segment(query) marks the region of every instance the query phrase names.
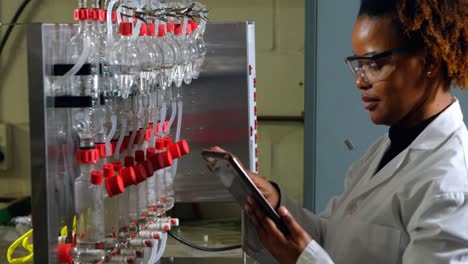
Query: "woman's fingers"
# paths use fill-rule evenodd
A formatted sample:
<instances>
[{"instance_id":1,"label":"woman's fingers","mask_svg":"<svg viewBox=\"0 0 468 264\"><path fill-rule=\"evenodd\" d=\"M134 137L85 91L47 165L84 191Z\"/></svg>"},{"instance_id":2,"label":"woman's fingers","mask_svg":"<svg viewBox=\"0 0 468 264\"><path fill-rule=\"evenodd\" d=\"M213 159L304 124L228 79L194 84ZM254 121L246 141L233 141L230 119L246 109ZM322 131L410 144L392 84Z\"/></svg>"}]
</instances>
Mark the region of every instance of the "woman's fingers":
<instances>
[{"instance_id":1,"label":"woman's fingers","mask_svg":"<svg viewBox=\"0 0 468 264\"><path fill-rule=\"evenodd\" d=\"M291 234L291 238L296 241L296 242L301 249L303 249L312 239L308 233L303 229L295 219L284 206L281 206L278 211L279 214L286 227L287 227Z\"/></svg>"}]
</instances>

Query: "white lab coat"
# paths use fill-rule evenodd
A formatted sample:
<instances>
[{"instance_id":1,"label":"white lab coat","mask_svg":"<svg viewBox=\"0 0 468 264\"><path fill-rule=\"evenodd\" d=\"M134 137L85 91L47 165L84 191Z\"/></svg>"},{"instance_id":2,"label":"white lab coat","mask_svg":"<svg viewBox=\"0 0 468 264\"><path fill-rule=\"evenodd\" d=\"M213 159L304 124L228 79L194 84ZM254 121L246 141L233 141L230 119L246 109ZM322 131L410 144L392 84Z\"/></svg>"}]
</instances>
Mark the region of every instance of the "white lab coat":
<instances>
[{"instance_id":1,"label":"white lab coat","mask_svg":"<svg viewBox=\"0 0 468 264\"><path fill-rule=\"evenodd\" d=\"M304 209L296 202L283 195L281 201L314 240L308 244L297 262L301 264L310 263L420 263L428 264L437 263L468 263L468 134L458 102L455 98L453 103L431 123L426 128L409 146L378 172L374 174L384 153L390 144L388 136L384 136L375 142L361 160L354 162L347 173L344 192L330 201L325 211L317 216ZM259 242L252 225L248 223L245 228L244 241L244 248L249 255L263 263L271 263L275 262Z\"/></svg>"}]
</instances>

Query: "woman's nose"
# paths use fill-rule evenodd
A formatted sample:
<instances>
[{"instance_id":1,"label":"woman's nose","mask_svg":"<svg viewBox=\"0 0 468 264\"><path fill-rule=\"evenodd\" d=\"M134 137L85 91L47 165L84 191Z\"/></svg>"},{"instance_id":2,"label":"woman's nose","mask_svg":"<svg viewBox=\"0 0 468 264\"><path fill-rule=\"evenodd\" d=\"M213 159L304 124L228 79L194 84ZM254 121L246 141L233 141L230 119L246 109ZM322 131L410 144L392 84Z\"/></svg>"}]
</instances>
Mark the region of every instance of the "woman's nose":
<instances>
[{"instance_id":1,"label":"woman's nose","mask_svg":"<svg viewBox=\"0 0 468 264\"><path fill-rule=\"evenodd\" d=\"M359 74L356 79L356 87L361 90L365 90L370 88L371 86L366 79L362 74Z\"/></svg>"}]
</instances>

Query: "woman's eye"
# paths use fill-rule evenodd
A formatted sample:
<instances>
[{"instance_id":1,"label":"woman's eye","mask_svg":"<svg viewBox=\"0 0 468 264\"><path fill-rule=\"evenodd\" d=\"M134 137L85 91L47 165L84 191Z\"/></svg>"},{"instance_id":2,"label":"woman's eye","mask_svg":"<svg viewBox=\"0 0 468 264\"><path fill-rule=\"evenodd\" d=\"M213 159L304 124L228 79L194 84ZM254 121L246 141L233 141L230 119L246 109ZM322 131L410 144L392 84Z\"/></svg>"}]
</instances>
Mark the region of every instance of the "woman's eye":
<instances>
[{"instance_id":1,"label":"woman's eye","mask_svg":"<svg viewBox=\"0 0 468 264\"><path fill-rule=\"evenodd\" d=\"M368 66L369 69L371 70L378 71L382 69L382 65L380 65L376 63L370 63Z\"/></svg>"}]
</instances>

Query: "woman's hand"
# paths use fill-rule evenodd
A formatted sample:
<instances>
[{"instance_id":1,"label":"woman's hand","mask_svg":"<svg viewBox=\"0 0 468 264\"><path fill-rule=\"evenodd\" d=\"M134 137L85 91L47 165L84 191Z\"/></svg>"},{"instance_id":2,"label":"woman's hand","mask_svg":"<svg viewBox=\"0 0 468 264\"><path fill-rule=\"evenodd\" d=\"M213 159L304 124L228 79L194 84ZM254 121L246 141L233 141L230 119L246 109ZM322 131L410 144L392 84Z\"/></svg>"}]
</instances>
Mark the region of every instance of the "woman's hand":
<instances>
[{"instance_id":1,"label":"woman's hand","mask_svg":"<svg viewBox=\"0 0 468 264\"><path fill-rule=\"evenodd\" d=\"M256 228L257 235L263 245L279 263L283 264L296 263L299 257L312 239L308 233L300 226L284 206L281 206L278 211L281 219L290 233L287 237L280 231L272 220L264 215L262 211L253 199L249 196L248 203L244 208L251 222Z\"/></svg>"},{"instance_id":2,"label":"woman's hand","mask_svg":"<svg viewBox=\"0 0 468 264\"><path fill-rule=\"evenodd\" d=\"M278 208L280 201L280 195L278 191L269 181L255 173L248 171L241 163L241 165L248 174L251 179L263 195L273 208ZM210 150L215 151L229 153L223 149L219 147L215 146L216 147L211 147ZM239 163L240 163L240 160L236 157L234 156Z\"/></svg>"}]
</instances>

